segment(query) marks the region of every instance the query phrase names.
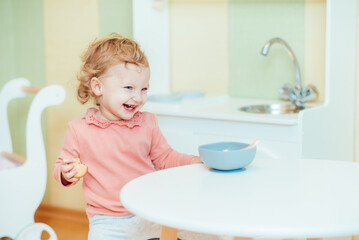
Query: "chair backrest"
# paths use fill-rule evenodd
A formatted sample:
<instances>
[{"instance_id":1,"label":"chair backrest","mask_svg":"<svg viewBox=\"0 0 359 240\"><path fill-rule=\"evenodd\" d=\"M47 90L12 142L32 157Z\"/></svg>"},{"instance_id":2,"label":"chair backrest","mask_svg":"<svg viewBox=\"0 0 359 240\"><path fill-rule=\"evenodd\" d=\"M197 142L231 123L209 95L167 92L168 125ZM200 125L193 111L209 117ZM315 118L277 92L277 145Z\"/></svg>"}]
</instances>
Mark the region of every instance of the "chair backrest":
<instances>
[{"instance_id":1,"label":"chair backrest","mask_svg":"<svg viewBox=\"0 0 359 240\"><path fill-rule=\"evenodd\" d=\"M0 217L0 237L7 236L14 238L29 225L34 223L34 214L42 200L46 188L47 176L47 168L46 153L42 134L41 121L41 116L44 109L49 106L61 104L64 100L66 95L64 88L58 85L52 85L43 88L37 93L32 102L30 107L26 124L26 154L27 158L24 164L15 168L8 169L0 171L0 190L1 194L0 201L1 210Z\"/></svg>"},{"instance_id":2,"label":"chair backrest","mask_svg":"<svg viewBox=\"0 0 359 240\"><path fill-rule=\"evenodd\" d=\"M7 111L9 102L14 99L18 98L22 98L26 96L26 93L22 90L22 86L30 86L30 81L24 78L17 78L13 79L6 83L0 91L0 131L1 135L0 142L0 151L12 152L13 150L10 131L8 119L8 115Z\"/></svg>"}]
</instances>

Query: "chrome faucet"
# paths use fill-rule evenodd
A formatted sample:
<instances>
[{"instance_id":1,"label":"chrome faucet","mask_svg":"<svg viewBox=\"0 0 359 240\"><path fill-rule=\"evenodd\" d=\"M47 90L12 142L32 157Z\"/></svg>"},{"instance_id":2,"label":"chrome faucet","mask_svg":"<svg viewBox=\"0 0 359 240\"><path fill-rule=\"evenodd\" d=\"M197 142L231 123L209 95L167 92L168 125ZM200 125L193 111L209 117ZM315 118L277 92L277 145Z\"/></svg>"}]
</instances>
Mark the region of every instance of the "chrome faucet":
<instances>
[{"instance_id":1,"label":"chrome faucet","mask_svg":"<svg viewBox=\"0 0 359 240\"><path fill-rule=\"evenodd\" d=\"M283 39L279 38L273 38L266 42L262 49L261 54L266 57L272 44L277 43L281 44L286 50L293 63L296 78L295 85L292 89L289 84L285 84L279 91L280 98L287 100L291 100L293 104L300 106L304 104L305 101L309 101L317 99L318 95L317 88L313 85L309 85L303 89L301 81L301 77L299 65L294 53L290 47Z\"/></svg>"}]
</instances>

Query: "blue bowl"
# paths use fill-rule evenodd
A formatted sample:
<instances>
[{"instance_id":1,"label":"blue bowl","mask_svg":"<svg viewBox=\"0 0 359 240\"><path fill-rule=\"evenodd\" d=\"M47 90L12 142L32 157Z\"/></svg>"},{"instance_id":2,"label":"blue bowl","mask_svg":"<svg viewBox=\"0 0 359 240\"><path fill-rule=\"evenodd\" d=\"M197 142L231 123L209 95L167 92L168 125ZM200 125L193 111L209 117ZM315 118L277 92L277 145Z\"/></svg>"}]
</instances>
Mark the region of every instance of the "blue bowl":
<instances>
[{"instance_id":1,"label":"blue bowl","mask_svg":"<svg viewBox=\"0 0 359 240\"><path fill-rule=\"evenodd\" d=\"M250 164L254 159L256 152L256 147L248 149L240 150L250 144L245 143L235 142L219 142L217 143L207 144L199 146L199 153L202 160L208 167L219 170L234 170L244 168Z\"/></svg>"}]
</instances>

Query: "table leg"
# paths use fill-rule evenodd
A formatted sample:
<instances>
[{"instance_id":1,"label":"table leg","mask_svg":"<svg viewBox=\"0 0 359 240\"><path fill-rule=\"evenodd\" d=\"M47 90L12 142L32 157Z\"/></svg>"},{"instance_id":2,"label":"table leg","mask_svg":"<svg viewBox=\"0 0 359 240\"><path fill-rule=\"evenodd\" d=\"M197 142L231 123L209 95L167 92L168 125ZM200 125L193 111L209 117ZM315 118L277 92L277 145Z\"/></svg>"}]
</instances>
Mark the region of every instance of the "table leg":
<instances>
[{"instance_id":1,"label":"table leg","mask_svg":"<svg viewBox=\"0 0 359 240\"><path fill-rule=\"evenodd\" d=\"M177 240L177 231L178 231L177 229L165 226L162 226L161 233L161 235L160 240Z\"/></svg>"},{"instance_id":2,"label":"table leg","mask_svg":"<svg viewBox=\"0 0 359 240\"><path fill-rule=\"evenodd\" d=\"M234 237L234 240L253 240L253 238L245 237Z\"/></svg>"}]
</instances>

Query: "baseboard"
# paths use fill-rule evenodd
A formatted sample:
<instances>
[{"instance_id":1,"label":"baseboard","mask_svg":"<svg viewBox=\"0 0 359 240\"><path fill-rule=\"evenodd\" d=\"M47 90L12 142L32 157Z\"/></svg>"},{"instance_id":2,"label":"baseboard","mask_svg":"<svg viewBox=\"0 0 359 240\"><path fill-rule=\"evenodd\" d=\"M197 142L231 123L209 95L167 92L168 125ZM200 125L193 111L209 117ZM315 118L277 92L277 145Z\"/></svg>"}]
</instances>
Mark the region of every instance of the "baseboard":
<instances>
[{"instance_id":1,"label":"baseboard","mask_svg":"<svg viewBox=\"0 0 359 240\"><path fill-rule=\"evenodd\" d=\"M35 213L35 221L40 222L44 222L44 219L50 219L55 218L59 220L68 221L79 223L88 224L88 218L85 211L80 210L61 207L42 203L39 207Z\"/></svg>"}]
</instances>

